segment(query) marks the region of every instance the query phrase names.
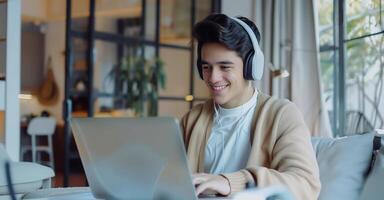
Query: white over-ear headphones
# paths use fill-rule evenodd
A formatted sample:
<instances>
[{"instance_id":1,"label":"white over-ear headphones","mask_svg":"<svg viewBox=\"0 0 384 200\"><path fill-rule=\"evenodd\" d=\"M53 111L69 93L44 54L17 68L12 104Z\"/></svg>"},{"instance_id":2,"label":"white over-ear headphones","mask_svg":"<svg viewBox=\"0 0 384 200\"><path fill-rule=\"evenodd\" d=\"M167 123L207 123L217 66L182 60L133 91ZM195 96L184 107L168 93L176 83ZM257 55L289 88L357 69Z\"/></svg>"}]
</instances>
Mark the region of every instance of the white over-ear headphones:
<instances>
[{"instance_id":1,"label":"white over-ear headphones","mask_svg":"<svg viewBox=\"0 0 384 200\"><path fill-rule=\"evenodd\" d=\"M232 19L242 26L244 29L248 34L251 40L254 51L247 55L245 59L244 60L244 78L250 80L261 80L263 74L264 68L264 56L262 51L261 50L255 34L253 31L246 23L239 19L234 17L229 17Z\"/></svg>"}]
</instances>

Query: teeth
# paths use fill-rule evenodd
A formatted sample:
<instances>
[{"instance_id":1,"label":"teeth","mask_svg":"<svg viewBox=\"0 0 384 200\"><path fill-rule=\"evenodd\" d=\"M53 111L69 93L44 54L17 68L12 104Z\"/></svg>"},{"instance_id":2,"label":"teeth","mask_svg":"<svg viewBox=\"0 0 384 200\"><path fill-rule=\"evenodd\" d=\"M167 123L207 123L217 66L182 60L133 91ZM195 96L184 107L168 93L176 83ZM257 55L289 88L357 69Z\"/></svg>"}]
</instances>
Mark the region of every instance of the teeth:
<instances>
[{"instance_id":1,"label":"teeth","mask_svg":"<svg viewBox=\"0 0 384 200\"><path fill-rule=\"evenodd\" d=\"M225 85L221 86L210 86L214 89L212 90L221 90L225 88L227 86Z\"/></svg>"}]
</instances>

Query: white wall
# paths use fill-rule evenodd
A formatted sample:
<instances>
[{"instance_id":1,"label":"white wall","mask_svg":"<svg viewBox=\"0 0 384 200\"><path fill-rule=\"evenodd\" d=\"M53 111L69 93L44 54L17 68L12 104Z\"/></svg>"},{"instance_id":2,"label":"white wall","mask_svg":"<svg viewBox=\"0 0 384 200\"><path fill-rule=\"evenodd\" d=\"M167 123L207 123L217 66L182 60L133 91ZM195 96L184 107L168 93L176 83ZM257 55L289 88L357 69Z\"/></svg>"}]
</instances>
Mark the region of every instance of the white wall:
<instances>
[{"instance_id":1,"label":"white wall","mask_svg":"<svg viewBox=\"0 0 384 200\"><path fill-rule=\"evenodd\" d=\"M107 77L109 73L112 69L115 64L117 64L117 44L100 40L95 40L95 52L94 75L94 87L99 91L112 94L114 86L114 82L111 78ZM115 33L117 28L116 27L116 22L115 18L96 17L96 21L95 28L96 30L101 31ZM109 98L98 98L95 103L94 108L95 112L98 112L101 106L105 106L109 107L113 106L113 98L107 97Z\"/></svg>"},{"instance_id":2,"label":"white wall","mask_svg":"<svg viewBox=\"0 0 384 200\"><path fill-rule=\"evenodd\" d=\"M5 141L5 145L7 151L11 159L15 161L19 160L20 138L20 128L19 107L19 103L18 96L20 89L20 53L21 31L21 5L20 0L10 0L7 4L8 8L7 25L6 35L7 39L6 54L6 72L5 95L5 140L2 138L1 142Z\"/></svg>"},{"instance_id":3,"label":"white wall","mask_svg":"<svg viewBox=\"0 0 384 200\"><path fill-rule=\"evenodd\" d=\"M230 16L235 16L239 15L252 19L254 15L254 0L235 0L237 1L231 0L222 0L222 13L223 13Z\"/></svg>"}]
</instances>

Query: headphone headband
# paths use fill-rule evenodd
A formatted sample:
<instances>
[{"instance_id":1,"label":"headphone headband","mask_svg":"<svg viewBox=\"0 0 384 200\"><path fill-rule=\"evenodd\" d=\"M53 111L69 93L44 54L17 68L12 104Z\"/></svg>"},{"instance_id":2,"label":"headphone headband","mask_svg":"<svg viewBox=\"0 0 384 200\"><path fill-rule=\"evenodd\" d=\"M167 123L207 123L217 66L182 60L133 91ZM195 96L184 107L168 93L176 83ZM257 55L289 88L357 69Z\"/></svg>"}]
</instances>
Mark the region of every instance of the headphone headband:
<instances>
[{"instance_id":1,"label":"headphone headband","mask_svg":"<svg viewBox=\"0 0 384 200\"><path fill-rule=\"evenodd\" d=\"M239 19L234 17L228 17L235 21L244 28L244 29L248 34L252 43L253 49L254 49L254 53L251 59L251 63L245 63L243 64L248 65L250 64L252 66L244 66L250 68L252 69L250 70L252 74L251 78L254 80L261 80L263 74L264 66L264 56L261 50L255 34L253 30L246 23Z\"/></svg>"}]
</instances>

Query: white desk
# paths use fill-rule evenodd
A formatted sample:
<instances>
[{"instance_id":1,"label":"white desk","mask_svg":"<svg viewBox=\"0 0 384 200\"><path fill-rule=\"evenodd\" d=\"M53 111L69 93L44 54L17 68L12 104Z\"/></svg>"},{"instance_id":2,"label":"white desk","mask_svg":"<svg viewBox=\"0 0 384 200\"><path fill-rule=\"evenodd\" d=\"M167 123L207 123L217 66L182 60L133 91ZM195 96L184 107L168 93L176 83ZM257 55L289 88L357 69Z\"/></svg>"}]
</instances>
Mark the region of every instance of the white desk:
<instances>
[{"instance_id":1,"label":"white desk","mask_svg":"<svg viewBox=\"0 0 384 200\"><path fill-rule=\"evenodd\" d=\"M26 195L21 199L36 200L69 200L67 199L76 200L97 200L93 196L91 192L89 187L73 187L71 188L57 188L43 189ZM199 200L225 200L223 199L229 200L238 199L242 200L246 199L259 200L263 200L267 199L272 196L276 197L282 200L294 200L293 195L289 192L287 188L280 186L270 186L272 187L250 189L236 194L235 197L221 197L203 198L199 198Z\"/></svg>"},{"instance_id":2,"label":"white desk","mask_svg":"<svg viewBox=\"0 0 384 200\"><path fill-rule=\"evenodd\" d=\"M73 187L69 188L57 188L43 189L29 194L24 196L22 199L35 200L66 200L70 199L77 200L96 200L93 196L91 192L89 187ZM215 197L211 198L199 198L199 200L231 200L231 198L218 197Z\"/></svg>"}]
</instances>

